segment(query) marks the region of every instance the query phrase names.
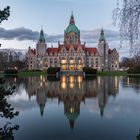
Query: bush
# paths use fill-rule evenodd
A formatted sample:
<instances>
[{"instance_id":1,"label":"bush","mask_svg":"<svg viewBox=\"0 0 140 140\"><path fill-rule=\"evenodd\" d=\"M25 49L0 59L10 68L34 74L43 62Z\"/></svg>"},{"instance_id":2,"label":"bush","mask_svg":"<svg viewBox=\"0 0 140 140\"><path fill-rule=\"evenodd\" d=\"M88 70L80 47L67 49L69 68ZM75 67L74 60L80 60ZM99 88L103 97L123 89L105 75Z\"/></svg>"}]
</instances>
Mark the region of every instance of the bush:
<instances>
[{"instance_id":1,"label":"bush","mask_svg":"<svg viewBox=\"0 0 140 140\"><path fill-rule=\"evenodd\" d=\"M60 68L58 67L49 67L47 70L48 75L49 74L53 74L53 75L60 71Z\"/></svg>"},{"instance_id":2,"label":"bush","mask_svg":"<svg viewBox=\"0 0 140 140\"><path fill-rule=\"evenodd\" d=\"M17 74L18 72L18 70L12 69L7 69L3 72L6 74Z\"/></svg>"},{"instance_id":3,"label":"bush","mask_svg":"<svg viewBox=\"0 0 140 140\"><path fill-rule=\"evenodd\" d=\"M94 69L90 67L84 67L83 70L84 73L85 71L85 74L95 74L93 75L97 74L97 69Z\"/></svg>"}]
</instances>

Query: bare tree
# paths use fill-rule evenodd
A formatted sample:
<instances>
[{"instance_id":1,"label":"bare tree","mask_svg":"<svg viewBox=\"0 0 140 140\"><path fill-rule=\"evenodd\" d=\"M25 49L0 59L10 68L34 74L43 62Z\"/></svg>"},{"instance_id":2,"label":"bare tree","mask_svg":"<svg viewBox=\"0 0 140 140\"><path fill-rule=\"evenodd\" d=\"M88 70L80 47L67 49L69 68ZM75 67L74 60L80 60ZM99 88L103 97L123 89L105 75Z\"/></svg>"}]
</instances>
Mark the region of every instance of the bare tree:
<instances>
[{"instance_id":1,"label":"bare tree","mask_svg":"<svg viewBox=\"0 0 140 140\"><path fill-rule=\"evenodd\" d=\"M113 12L113 18L115 25L119 25L121 38L121 42L122 46L129 46L130 48L130 53L131 55L135 55L139 53L140 51L140 0L117 0L117 7Z\"/></svg>"}]
</instances>

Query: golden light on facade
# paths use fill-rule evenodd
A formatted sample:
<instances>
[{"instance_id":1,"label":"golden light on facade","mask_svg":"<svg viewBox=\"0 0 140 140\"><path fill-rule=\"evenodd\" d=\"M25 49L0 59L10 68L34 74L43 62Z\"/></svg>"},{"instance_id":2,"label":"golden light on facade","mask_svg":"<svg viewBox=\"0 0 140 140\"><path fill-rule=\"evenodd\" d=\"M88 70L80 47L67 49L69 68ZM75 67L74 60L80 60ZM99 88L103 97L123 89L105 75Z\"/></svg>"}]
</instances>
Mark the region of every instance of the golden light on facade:
<instances>
[{"instance_id":1,"label":"golden light on facade","mask_svg":"<svg viewBox=\"0 0 140 140\"><path fill-rule=\"evenodd\" d=\"M63 59L62 61L61 59L61 64L65 64L66 62L67 61Z\"/></svg>"},{"instance_id":2,"label":"golden light on facade","mask_svg":"<svg viewBox=\"0 0 140 140\"><path fill-rule=\"evenodd\" d=\"M72 64L74 63L74 60L72 60L68 61Z\"/></svg>"}]
</instances>

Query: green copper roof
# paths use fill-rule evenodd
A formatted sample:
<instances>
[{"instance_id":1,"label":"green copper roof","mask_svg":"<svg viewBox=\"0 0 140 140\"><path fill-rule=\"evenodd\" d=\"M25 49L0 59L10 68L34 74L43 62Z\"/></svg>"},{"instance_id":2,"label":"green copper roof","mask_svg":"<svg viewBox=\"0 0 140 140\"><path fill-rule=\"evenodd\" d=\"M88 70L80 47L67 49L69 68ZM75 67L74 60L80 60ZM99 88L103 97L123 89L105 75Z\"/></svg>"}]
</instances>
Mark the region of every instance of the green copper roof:
<instances>
[{"instance_id":1,"label":"green copper roof","mask_svg":"<svg viewBox=\"0 0 140 140\"><path fill-rule=\"evenodd\" d=\"M76 25L72 24L73 25L70 24L65 31L67 33L73 32L77 34L79 34L80 31L79 30Z\"/></svg>"},{"instance_id":2,"label":"green copper roof","mask_svg":"<svg viewBox=\"0 0 140 140\"><path fill-rule=\"evenodd\" d=\"M80 32L78 28L75 24L74 15L73 17L73 12L72 12L70 20L69 25L66 29L65 32L68 33L73 32L77 34L81 33Z\"/></svg>"},{"instance_id":3,"label":"green copper roof","mask_svg":"<svg viewBox=\"0 0 140 140\"><path fill-rule=\"evenodd\" d=\"M43 30L41 30L40 35L39 42L44 43L45 43L45 39Z\"/></svg>"},{"instance_id":4,"label":"green copper roof","mask_svg":"<svg viewBox=\"0 0 140 140\"><path fill-rule=\"evenodd\" d=\"M102 29L100 35L100 37L99 41L105 41L104 30Z\"/></svg>"}]
</instances>

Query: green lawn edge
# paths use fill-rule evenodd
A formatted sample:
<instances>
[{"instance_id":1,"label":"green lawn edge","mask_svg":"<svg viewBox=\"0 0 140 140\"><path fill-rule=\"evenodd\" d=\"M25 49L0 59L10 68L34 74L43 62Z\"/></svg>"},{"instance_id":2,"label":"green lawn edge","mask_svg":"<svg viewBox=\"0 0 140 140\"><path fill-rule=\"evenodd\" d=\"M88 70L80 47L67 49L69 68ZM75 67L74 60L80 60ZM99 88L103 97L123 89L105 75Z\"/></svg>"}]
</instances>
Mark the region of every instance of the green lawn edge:
<instances>
[{"instance_id":1,"label":"green lawn edge","mask_svg":"<svg viewBox=\"0 0 140 140\"><path fill-rule=\"evenodd\" d=\"M25 71L23 72L19 72L16 74L6 74L2 72L0 72L0 76L2 77L3 76L17 76L21 77L30 76L34 76L47 75L47 71Z\"/></svg>"},{"instance_id":2,"label":"green lawn edge","mask_svg":"<svg viewBox=\"0 0 140 140\"><path fill-rule=\"evenodd\" d=\"M7 76L11 76L9 75L13 76L15 76L13 75L21 77L30 76L35 76L46 75L47 77L48 73L47 75L47 71L21 71L23 72L19 72L16 74L5 74L2 72L0 72L0 77ZM132 74L129 74L125 71L98 71L96 76L140 76L140 74L134 74L136 73Z\"/></svg>"}]
</instances>

